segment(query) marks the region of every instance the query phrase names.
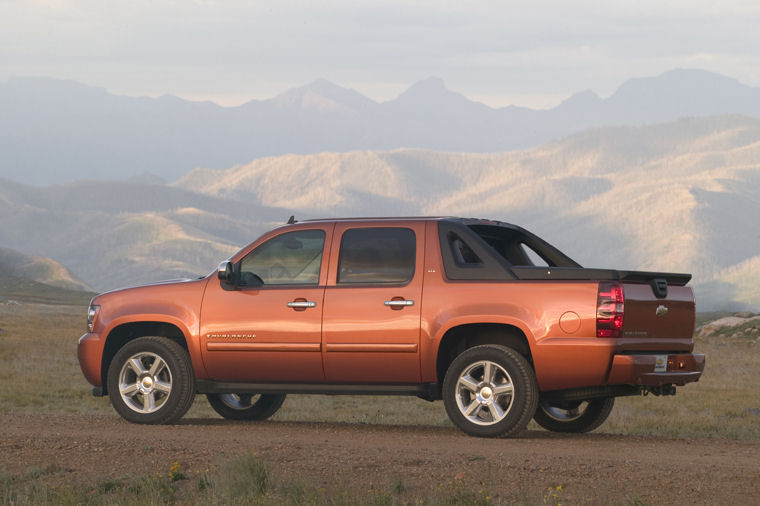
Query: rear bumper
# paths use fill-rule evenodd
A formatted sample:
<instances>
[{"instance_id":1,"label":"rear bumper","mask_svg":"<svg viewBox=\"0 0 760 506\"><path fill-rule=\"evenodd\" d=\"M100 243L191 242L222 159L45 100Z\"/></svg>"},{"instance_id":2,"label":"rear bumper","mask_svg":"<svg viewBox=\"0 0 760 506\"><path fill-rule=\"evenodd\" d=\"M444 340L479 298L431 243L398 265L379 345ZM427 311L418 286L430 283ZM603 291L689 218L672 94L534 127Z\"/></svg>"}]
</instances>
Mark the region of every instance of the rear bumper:
<instances>
[{"instance_id":1,"label":"rear bumper","mask_svg":"<svg viewBox=\"0 0 760 506\"><path fill-rule=\"evenodd\" d=\"M673 385L682 386L689 383L698 381L702 374L705 364L705 354L678 354L646 354L614 355L607 383L611 385L637 385L659 387L666 385Z\"/></svg>"}]
</instances>

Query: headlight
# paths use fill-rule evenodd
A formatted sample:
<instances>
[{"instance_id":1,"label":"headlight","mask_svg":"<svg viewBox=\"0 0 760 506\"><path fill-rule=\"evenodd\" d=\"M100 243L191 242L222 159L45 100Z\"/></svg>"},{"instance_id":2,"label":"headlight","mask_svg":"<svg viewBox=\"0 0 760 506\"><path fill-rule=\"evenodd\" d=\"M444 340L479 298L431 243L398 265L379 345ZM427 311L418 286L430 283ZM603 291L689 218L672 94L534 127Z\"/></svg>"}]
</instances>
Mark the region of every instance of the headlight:
<instances>
[{"instance_id":1,"label":"headlight","mask_svg":"<svg viewBox=\"0 0 760 506\"><path fill-rule=\"evenodd\" d=\"M95 319L100 309L100 306L94 305L90 305L88 310L87 327L89 332L92 332L94 324Z\"/></svg>"}]
</instances>

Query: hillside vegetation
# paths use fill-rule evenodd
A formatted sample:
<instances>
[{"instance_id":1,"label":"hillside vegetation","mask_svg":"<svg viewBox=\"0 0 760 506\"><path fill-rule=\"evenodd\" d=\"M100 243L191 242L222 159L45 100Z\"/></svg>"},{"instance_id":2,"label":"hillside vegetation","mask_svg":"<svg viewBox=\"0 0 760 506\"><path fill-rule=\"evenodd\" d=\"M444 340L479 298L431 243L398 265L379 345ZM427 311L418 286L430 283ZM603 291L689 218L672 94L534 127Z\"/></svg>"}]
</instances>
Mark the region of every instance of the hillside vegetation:
<instances>
[{"instance_id":1,"label":"hillside vegetation","mask_svg":"<svg viewBox=\"0 0 760 506\"><path fill-rule=\"evenodd\" d=\"M417 150L378 152L325 153L305 156L293 155L259 160L227 170L197 169L174 185L226 199L257 201L270 206L290 207L300 217L348 215L453 215L486 217L521 224L549 240L585 266L692 272L701 308L760 308L760 292L751 288L760 282L760 234L747 229L749 220L760 215L760 120L730 116L692 120L642 127L617 127L592 130L531 150L492 154L441 153Z\"/></svg>"}]
</instances>

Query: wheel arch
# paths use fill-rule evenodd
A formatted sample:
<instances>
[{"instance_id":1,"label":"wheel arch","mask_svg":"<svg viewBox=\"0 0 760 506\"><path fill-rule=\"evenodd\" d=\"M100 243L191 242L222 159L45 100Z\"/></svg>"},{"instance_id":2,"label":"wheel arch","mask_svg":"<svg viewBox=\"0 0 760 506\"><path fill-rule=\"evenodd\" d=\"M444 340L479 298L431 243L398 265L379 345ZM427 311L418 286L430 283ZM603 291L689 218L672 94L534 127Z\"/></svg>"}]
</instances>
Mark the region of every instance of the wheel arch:
<instances>
[{"instance_id":1,"label":"wheel arch","mask_svg":"<svg viewBox=\"0 0 760 506\"><path fill-rule=\"evenodd\" d=\"M525 358L532 365L533 361L530 342L524 331L515 325L500 323L466 323L449 328L442 337L439 343L436 361L436 375L437 381L441 386L447 370L452 361L465 350L475 346L491 344L509 347L513 349Z\"/></svg>"},{"instance_id":2,"label":"wheel arch","mask_svg":"<svg viewBox=\"0 0 760 506\"><path fill-rule=\"evenodd\" d=\"M104 347L101 359L101 381L104 396L108 394L107 388L107 382L108 370L112 360L118 351L127 343L138 338L148 336L158 336L168 338L182 346L190 356L190 352L186 336L180 328L176 324L163 321L139 321L124 323L116 326L109 332Z\"/></svg>"}]
</instances>

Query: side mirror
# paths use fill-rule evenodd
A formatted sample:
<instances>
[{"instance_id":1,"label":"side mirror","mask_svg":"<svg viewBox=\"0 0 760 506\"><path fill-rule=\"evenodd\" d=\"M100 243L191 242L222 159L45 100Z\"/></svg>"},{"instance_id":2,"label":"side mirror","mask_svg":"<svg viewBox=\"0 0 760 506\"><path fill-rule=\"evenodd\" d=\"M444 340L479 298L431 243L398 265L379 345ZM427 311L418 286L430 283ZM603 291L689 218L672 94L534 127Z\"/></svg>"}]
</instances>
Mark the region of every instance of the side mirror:
<instances>
[{"instance_id":1,"label":"side mirror","mask_svg":"<svg viewBox=\"0 0 760 506\"><path fill-rule=\"evenodd\" d=\"M223 282L230 283L233 281L234 273L233 263L228 261L224 261L219 264L217 272L218 279Z\"/></svg>"}]
</instances>

